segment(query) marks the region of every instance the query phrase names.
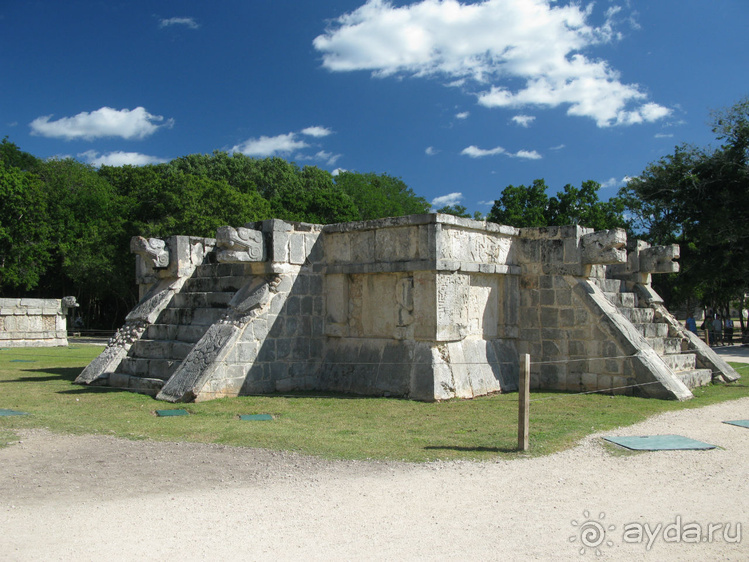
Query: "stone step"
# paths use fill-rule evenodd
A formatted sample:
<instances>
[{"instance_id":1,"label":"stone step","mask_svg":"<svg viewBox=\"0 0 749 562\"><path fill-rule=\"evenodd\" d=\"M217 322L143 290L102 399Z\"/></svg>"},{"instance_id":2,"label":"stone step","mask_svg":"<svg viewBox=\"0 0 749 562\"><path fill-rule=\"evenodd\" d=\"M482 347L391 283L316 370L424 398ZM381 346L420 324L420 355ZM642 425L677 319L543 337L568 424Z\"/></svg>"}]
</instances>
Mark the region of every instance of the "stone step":
<instances>
[{"instance_id":1,"label":"stone step","mask_svg":"<svg viewBox=\"0 0 749 562\"><path fill-rule=\"evenodd\" d=\"M153 359L126 357L120 363L115 374L122 374L137 378L147 378L158 379L164 381L168 380L180 365L182 361L171 359Z\"/></svg>"},{"instance_id":2,"label":"stone step","mask_svg":"<svg viewBox=\"0 0 749 562\"><path fill-rule=\"evenodd\" d=\"M233 292L182 292L174 295L170 304L171 307L180 308L194 308L198 307L209 308L226 308L234 295Z\"/></svg>"},{"instance_id":3,"label":"stone step","mask_svg":"<svg viewBox=\"0 0 749 562\"><path fill-rule=\"evenodd\" d=\"M234 276L243 277L249 273L248 266L245 264L231 264L209 263L197 266L193 274L192 278L205 278L228 277Z\"/></svg>"},{"instance_id":4,"label":"stone step","mask_svg":"<svg viewBox=\"0 0 749 562\"><path fill-rule=\"evenodd\" d=\"M633 326L646 338L663 338L668 337L668 325L664 323L654 323L633 323Z\"/></svg>"},{"instance_id":5,"label":"stone step","mask_svg":"<svg viewBox=\"0 0 749 562\"><path fill-rule=\"evenodd\" d=\"M638 304L637 296L635 293L627 292L605 292L604 294L611 303L620 308L635 308Z\"/></svg>"},{"instance_id":6,"label":"stone step","mask_svg":"<svg viewBox=\"0 0 749 562\"><path fill-rule=\"evenodd\" d=\"M120 388L135 392L146 394L154 396L160 391L164 384L164 380L152 378L145 378L132 376L124 373L109 373L108 385L115 388Z\"/></svg>"},{"instance_id":7,"label":"stone step","mask_svg":"<svg viewBox=\"0 0 749 562\"><path fill-rule=\"evenodd\" d=\"M177 339L176 337L179 326L172 324L150 324L147 328L143 335L143 339L154 340L170 340Z\"/></svg>"},{"instance_id":8,"label":"stone step","mask_svg":"<svg viewBox=\"0 0 749 562\"><path fill-rule=\"evenodd\" d=\"M198 342L208 330L209 325L188 325L166 324L154 324L149 326L144 334L143 339L156 340L175 340L194 344Z\"/></svg>"},{"instance_id":9,"label":"stone step","mask_svg":"<svg viewBox=\"0 0 749 562\"><path fill-rule=\"evenodd\" d=\"M227 310L223 308L179 308L170 306L161 313L157 321L159 324L190 325L210 326L222 318Z\"/></svg>"},{"instance_id":10,"label":"stone step","mask_svg":"<svg viewBox=\"0 0 749 562\"><path fill-rule=\"evenodd\" d=\"M619 311L633 323L636 324L652 323L654 318L654 310L650 308L620 308Z\"/></svg>"},{"instance_id":11,"label":"stone step","mask_svg":"<svg viewBox=\"0 0 749 562\"><path fill-rule=\"evenodd\" d=\"M129 357L148 359L169 359L182 360L187 356L194 346L194 344L175 340L154 340L140 339L133 344L128 354Z\"/></svg>"},{"instance_id":12,"label":"stone step","mask_svg":"<svg viewBox=\"0 0 749 562\"><path fill-rule=\"evenodd\" d=\"M247 283L248 278L239 276L227 276L223 277L192 277L186 281L181 291L182 293L189 292L236 292Z\"/></svg>"},{"instance_id":13,"label":"stone step","mask_svg":"<svg viewBox=\"0 0 749 562\"><path fill-rule=\"evenodd\" d=\"M696 357L694 353L679 353L677 354L670 354L662 355L662 358L668 367L675 372L690 371L695 369L696 365Z\"/></svg>"},{"instance_id":14,"label":"stone step","mask_svg":"<svg viewBox=\"0 0 749 562\"><path fill-rule=\"evenodd\" d=\"M677 354L682 352L682 342L681 338L675 337L654 337L645 339L658 354Z\"/></svg>"},{"instance_id":15,"label":"stone step","mask_svg":"<svg viewBox=\"0 0 749 562\"><path fill-rule=\"evenodd\" d=\"M706 386L712 383L712 371L709 369L694 369L692 370L675 373L690 390L699 386Z\"/></svg>"},{"instance_id":16,"label":"stone step","mask_svg":"<svg viewBox=\"0 0 749 562\"><path fill-rule=\"evenodd\" d=\"M614 279L602 279L596 278L595 282L604 293L618 293L627 292L626 282L622 280Z\"/></svg>"}]
</instances>

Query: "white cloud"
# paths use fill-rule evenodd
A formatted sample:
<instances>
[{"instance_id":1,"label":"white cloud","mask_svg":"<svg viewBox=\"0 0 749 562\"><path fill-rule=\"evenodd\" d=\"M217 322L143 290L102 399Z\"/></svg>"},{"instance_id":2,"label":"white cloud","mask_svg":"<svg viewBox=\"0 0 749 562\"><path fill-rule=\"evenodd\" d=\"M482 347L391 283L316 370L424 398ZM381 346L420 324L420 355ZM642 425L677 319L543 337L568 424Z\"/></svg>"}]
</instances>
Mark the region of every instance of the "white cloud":
<instances>
[{"instance_id":1,"label":"white cloud","mask_svg":"<svg viewBox=\"0 0 749 562\"><path fill-rule=\"evenodd\" d=\"M466 112L461 112L456 114L455 117L462 120L468 118L470 114L468 111L464 111Z\"/></svg>"},{"instance_id":2,"label":"white cloud","mask_svg":"<svg viewBox=\"0 0 749 562\"><path fill-rule=\"evenodd\" d=\"M542 155L536 151L520 150L514 154L509 154L509 156L518 158L535 160L542 159Z\"/></svg>"},{"instance_id":3,"label":"white cloud","mask_svg":"<svg viewBox=\"0 0 749 562\"><path fill-rule=\"evenodd\" d=\"M296 151L315 146L319 149L319 145L311 145L299 137L302 135L321 139L334 133L331 129L320 126L311 126L296 132L292 132L272 137L262 136L258 138L251 138L231 148L228 152L238 152L250 156L263 158L278 155L286 156ZM320 149L315 155L295 154L296 160L315 160L324 161L328 165L333 166L342 155L333 153Z\"/></svg>"},{"instance_id":4,"label":"white cloud","mask_svg":"<svg viewBox=\"0 0 749 562\"><path fill-rule=\"evenodd\" d=\"M545 0L487 0L463 4L455 0L425 0L398 7L384 0L369 0L361 7L336 19L326 32L314 39L313 46L323 54L323 67L336 72L368 70L380 78L397 74L418 77L436 76L450 80L449 85L465 85L470 81L479 84L478 100L483 106L516 108L526 106L547 107L568 106L567 114L592 118L600 127L655 121L670 114L670 109L648 101L637 84L623 83L618 72L605 61L584 56L596 45L619 40L622 36L614 30L614 18L622 10L614 8L606 11L604 23L598 28L589 23L593 5L583 8L580 4L561 5Z\"/></svg>"},{"instance_id":5,"label":"white cloud","mask_svg":"<svg viewBox=\"0 0 749 562\"><path fill-rule=\"evenodd\" d=\"M431 146L430 146L425 149L425 154L429 156L433 156L437 154L439 151L433 147Z\"/></svg>"},{"instance_id":6,"label":"white cloud","mask_svg":"<svg viewBox=\"0 0 749 562\"><path fill-rule=\"evenodd\" d=\"M565 144L561 144L553 147L550 147L550 150L560 150L565 148L566 146Z\"/></svg>"},{"instance_id":7,"label":"white cloud","mask_svg":"<svg viewBox=\"0 0 749 562\"><path fill-rule=\"evenodd\" d=\"M173 18L161 19L159 23L159 27L161 28L178 25L184 26L190 29L197 29L200 27L194 18L190 17L171 17Z\"/></svg>"},{"instance_id":8,"label":"white cloud","mask_svg":"<svg viewBox=\"0 0 749 562\"><path fill-rule=\"evenodd\" d=\"M458 204L463 198L462 193L458 192L454 192L446 195L437 197L431 201L431 205L435 208L441 208L445 206Z\"/></svg>"},{"instance_id":9,"label":"white cloud","mask_svg":"<svg viewBox=\"0 0 749 562\"><path fill-rule=\"evenodd\" d=\"M305 135L319 138L327 136L333 133L331 130L325 127L319 126L313 126L311 127L307 127L300 132Z\"/></svg>"},{"instance_id":10,"label":"white cloud","mask_svg":"<svg viewBox=\"0 0 749 562\"><path fill-rule=\"evenodd\" d=\"M140 166L150 164L156 164L166 162L167 160L139 153L117 151L106 154L100 154L96 151L90 150L77 155L79 158L83 158L86 162L97 167L104 165L111 166L122 166L127 165Z\"/></svg>"},{"instance_id":11,"label":"white cloud","mask_svg":"<svg viewBox=\"0 0 749 562\"><path fill-rule=\"evenodd\" d=\"M672 134L663 133L659 133L655 135L655 138L672 138L675 136Z\"/></svg>"},{"instance_id":12,"label":"white cloud","mask_svg":"<svg viewBox=\"0 0 749 562\"><path fill-rule=\"evenodd\" d=\"M460 155L465 155L474 158L478 158L488 156L492 156L500 154L504 154L506 151L505 149L499 146L489 150L485 149L481 149L474 145L472 145L462 150Z\"/></svg>"},{"instance_id":13,"label":"white cloud","mask_svg":"<svg viewBox=\"0 0 749 562\"><path fill-rule=\"evenodd\" d=\"M527 129L531 123L535 120L535 116L524 115L520 114L522 115L517 115L512 117L512 121L519 125Z\"/></svg>"},{"instance_id":14,"label":"white cloud","mask_svg":"<svg viewBox=\"0 0 749 562\"><path fill-rule=\"evenodd\" d=\"M508 152L501 145L491 149L482 149L474 145L471 145L461 151L461 155L468 156L472 158L479 158L489 156L504 155L512 158L533 159L540 159L543 157L536 151L519 150L517 153Z\"/></svg>"},{"instance_id":15,"label":"white cloud","mask_svg":"<svg viewBox=\"0 0 749 562\"><path fill-rule=\"evenodd\" d=\"M494 204L494 200L489 200L491 201L480 201L476 202L480 205L485 206L493 206Z\"/></svg>"},{"instance_id":16,"label":"white cloud","mask_svg":"<svg viewBox=\"0 0 749 562\"><path fill-rule=\"evenodd\" d=\"M268 157L280 154L287 155L296 150L307 148L309 145L305 142L297 139L297 133L293 133L284 134L273 137L262 136L259 138L251 138L233 147L228 151L231 153L238 152L248 156L259 157Z\"/></svg>"},{"instance_id":17,"label":"white cloud","mask_svg":"<svg viewBox=\"0 0 749 562\"><path fill-rule=\"evenodd\" d=\"M332 176L336 177L342 173L344 173L348 170L341 168L337 168L331 172Z\"/></svg>"},{"instance_id":18,"label":"white cloud","mask_svg":"<svg viewBox=\"0 0 749 562\"><path fill-rule=\"evenodd\" d=\"M340 154L333 154L333 153L322 150L315 154L315 159L323 161L329 166L333 166L339 160L342 155Z\"/></svg>"},{"instance_id":19,"label":"white cloud","mask_svg":"<svg viewBox=\"0 0 749 562\"><path fill-rule=\"evenodd\" d=\"M142 107L137 107L132 110L127 109L117 110L106 106L91 112L82 112L72 117L66 117L50 122L52 115L39 117L30 123L32 134L55 138L91 140L104 137L120 137L128 140L145 138L153 134L161 127L171 127L175 122L171 119L165 121L164 117L151 114Z\"/></svg>"}]
</instances>

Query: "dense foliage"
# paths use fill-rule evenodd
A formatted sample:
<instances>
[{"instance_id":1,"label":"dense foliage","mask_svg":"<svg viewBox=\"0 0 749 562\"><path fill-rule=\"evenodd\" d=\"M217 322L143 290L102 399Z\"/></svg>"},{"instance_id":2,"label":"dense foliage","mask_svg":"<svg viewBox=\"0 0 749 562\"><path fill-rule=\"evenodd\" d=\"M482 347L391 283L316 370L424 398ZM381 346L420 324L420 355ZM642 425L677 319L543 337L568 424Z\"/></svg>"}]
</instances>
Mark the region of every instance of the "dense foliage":
<instances>
[{"instance_id":1,"label":"dense foliage","mask_svg":"<svg viewBox=\"0 0 749 562\"><path fill-rule=\"evenodd\" d=\"M749 286L749 97L729 108L715 113L712 130L722 145L716 149L678 145L673 153L649 165L641 175L630 181L619 193L626 202L633 226L646 239L658 244L677 243L681 245L681 273L669 279L661 290L671 292L677 301L697 300L716 310L726 311L731 301L741 301Z\"/></svg>"},{"instance_id":2,"label":"dense foliage","mask_svg":"<svg viewBox=\"0 0 749 562\"><path fill-rule=\"evenodd\" d=\"M684 304L689 308L700 304L727 313L730 304L737 301L742 308L745 294L749 289L749 143L749 97L729 108L714 113L713 131L722 145L716 149L680 145L672 153L649 165L639 176L632 178L616 197L604 202L598 199L599 183L586 181L579 189L568 184L552 198L547 196L548 187L541 178L530 185L506 186L494 204L486 220L518 227L580 225L598 230L625 227L629 238L639 238L656 245L679 244L681 248L681 273L668 276L654 276L654 286L670 304Z\"/></svg>"},{"instance_id":3,"label":"dense foliage","mask_svg":"<svg viewBox=\"0 0 749 562\"><path fill-rule=\"evenodd\" d=\"M129 252L129 240L134 235L161 237L179 234L212 237L219 226L243 224L272 218L324 224L429 212L430 205L406 186L403 181L385 174L344 172L337 176L313 166L300 167L280 158L255 159L243 155L220 152L183 156L165 164L95 168L72 159L41 161L5 139L0 143L0 289L2 296L76 296L81 305L80 312L88 327L115 329L135 302L134 258Z\"/></svg>"},{"instance_id":4,"label":"dense foliage","mask_svg":"<svg viewBox=\"0 0 749 562\"><path fill-rule=\"evenodd\" d=\"M585 181L579 189L567 184L556 196L548 197L546 193L548 189L544 179L537 179L529 186L509 186L504 189L487 216L487 220L516 227L530 227L579 225L599 230L625 227L626 223L623 213L624 209L624 202L617 198L605 202L599 201L598 194L601 185L593 181Z\"/></svg>"},{"instance_id":5,"label":"dense foliage","mask_svg":"<svg viewBox=\"0 0 749 562\"><path fill-rule=\"evenodd\" d=\"M300 167L280 158L257 159L223 152L189 155L158 165L95 168L71 159L42 161L5 139L0 144L0 293L4 296L76 296L88 327L115 329L135 302L134 258L129 251L129 239L136 235L163 237L178 234L214 237L217 227L274 218L323 224L430 212L429 202L415 194L401 179L384 174L343 171L337 176L313 166ZM609 201L599 201L600 184L587 180L578 188L568 184L551 198L544 180L538 178L529 185L506 186L485 219L517 227L580 225L600 230L625 226L630 238L642 238L654 244L678 243L681 247L681 274L653 280L669 303L703 304L724 310L733 301L742 299L749 286L749 98L714 114L713 132L722 144L716 149L677 146L673 153L650 165ZM465 207L456 203L437 210L469 219L470 215Z\"/></svg>"}]
</instances>

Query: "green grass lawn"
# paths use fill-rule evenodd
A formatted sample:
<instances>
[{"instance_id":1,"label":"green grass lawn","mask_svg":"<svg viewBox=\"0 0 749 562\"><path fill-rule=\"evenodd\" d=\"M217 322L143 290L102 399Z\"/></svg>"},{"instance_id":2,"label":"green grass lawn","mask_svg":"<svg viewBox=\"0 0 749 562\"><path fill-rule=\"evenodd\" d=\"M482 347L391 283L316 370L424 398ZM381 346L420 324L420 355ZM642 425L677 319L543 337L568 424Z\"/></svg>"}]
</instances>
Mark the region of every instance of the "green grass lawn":
<instances>
[{"instance_id":1,"label":"green grass lawn","mask_svg":"<svg viewBox=\"0 0 749 562\"><path fill-rule=\"evenodd\" d=\"M100 387L84 387L72 383L83 367L101 351L101 346L73 345L67 348L0 349L0 408L29 412L28 416L0 417L0 446L15 439L15 428L47 428L54 432L107 434L125 438L200 442L289 450L330 458L355 459L394 459L411 461L510 458L529 454L517 452L517 393L435 403L425 403L389 398L370 398L328 394L324 396L300 393L293 395L232 398L194 404L173 405L142 395ZM732 364L743 377L738 383L695 389L695 398L683 403L631 397L540 392L532 393L530 415L530 455L543 455L567 448L589 433L635 423L660 412L688 408L749 396L749 364ZM156 417L155 409L184 408L192 415L185 417ZM239 421L239 414L273 414L273 421Z\"/></svg>"}]
</instances>

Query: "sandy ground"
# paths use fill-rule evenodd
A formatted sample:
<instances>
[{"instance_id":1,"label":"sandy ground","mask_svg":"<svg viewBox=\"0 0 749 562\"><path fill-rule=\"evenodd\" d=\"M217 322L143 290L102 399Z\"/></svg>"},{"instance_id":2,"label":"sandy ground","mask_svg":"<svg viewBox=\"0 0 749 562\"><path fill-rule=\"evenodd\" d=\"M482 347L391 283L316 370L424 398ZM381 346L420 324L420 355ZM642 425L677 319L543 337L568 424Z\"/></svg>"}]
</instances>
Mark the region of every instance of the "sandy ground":
<instances>
[{"instance_id":1,"label":"sandy ground","mask_svg":"<svg viewBox=\"0 0 749 562\"><path fill-rule=\"evenodd\" d=\"M458 462L415 464L380 462L331 462L289 453L184 443L133 442L100 436L59 436L39 429L22 433L20 442L0 450L0 560L548 560L749 560L749 429L720 423L726 420L749 419L749 398L708 407L666 414L606 435L680 434L719 446L716 450L621 453L592 435L573 449L549 457L480 463ZM701 542L691 544L699 527Z\"/></svg>"}]
</instances>

